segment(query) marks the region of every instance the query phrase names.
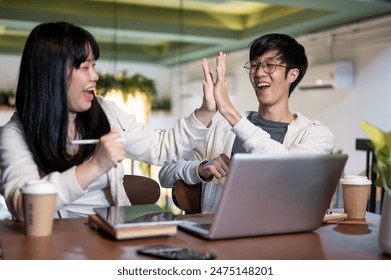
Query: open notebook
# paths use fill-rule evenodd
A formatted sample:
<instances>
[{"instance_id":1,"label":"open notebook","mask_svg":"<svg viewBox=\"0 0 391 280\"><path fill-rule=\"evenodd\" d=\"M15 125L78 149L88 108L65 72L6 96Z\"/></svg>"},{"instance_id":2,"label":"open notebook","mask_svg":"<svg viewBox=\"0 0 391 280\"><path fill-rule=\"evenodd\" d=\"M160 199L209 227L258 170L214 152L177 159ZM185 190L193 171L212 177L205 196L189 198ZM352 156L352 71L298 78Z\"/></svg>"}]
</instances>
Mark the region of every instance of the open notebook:
<instances>
[{"instance_id":1,"label":"open notebook","mask_svg":"<svg viewBox=\"0 0 391 280\"><path fill-rule=\"evenodd\" d=\"M315 230L321 225L346 163L348 156L339 154L331 155L272 155L236 154L232 160L229 174L224 187L224 191L215 214L209 217L195 218L187 218L180 224L179 228L207 239L214 239L233 238L249 236L290 233Z\"/></svg>"}]
</instances>

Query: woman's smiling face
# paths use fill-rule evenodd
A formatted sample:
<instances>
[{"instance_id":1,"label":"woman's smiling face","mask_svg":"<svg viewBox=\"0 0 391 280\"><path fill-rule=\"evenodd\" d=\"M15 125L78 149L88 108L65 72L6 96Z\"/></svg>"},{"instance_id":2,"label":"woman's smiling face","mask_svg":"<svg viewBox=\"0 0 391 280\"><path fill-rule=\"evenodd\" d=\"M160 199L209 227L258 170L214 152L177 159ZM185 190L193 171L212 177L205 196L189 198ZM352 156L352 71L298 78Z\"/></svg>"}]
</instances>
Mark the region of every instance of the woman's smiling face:
<instances>
[{"instance_id":1,"label":"woman's smiling face","mask_svg":"<svg viewBox=\"0 0 391 280\"><path fill-rule=\"evenodd\" d=\"M89 55L86 61L82 63L79 68L75 68L71 69L67 100L68 98L68 110L73 113L78 113L86 111L91 108L91 104L94 98L94 92L96 88L96 81L100 78L95 68L96 62L93 56L91 48L89 48Z\"/></svg>"}]
</instances>

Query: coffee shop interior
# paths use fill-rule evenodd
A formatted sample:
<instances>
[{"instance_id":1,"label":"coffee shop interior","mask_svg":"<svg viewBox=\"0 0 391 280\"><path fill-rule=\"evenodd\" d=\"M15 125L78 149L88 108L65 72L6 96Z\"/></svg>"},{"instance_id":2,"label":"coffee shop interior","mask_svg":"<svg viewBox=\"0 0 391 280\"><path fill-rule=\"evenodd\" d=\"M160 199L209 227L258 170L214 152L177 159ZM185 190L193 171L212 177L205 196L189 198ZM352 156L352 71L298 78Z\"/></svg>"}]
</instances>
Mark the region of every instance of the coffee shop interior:
<instances>
[{"instance_id":1,"label":"coffee shop interior","mask_svg":"<svg viewBox=\"0 0 391 280\"><path fill-rule=\"evenodd\" d=\"M363 119L385 131L391 131L391 73L391 2L378 0L340 0L334 1L312 0L297 1L267 0L89 0L46 1L37 0L2 0L0 4L0 116L0 126L6 123L14 111L14 95L22 49L27 36L34 26L42 22L55 21L68 21L84 27L94 35L101 47L101 56L96 66L102 79L111 75L132 81L136 76L147 83L146 92L130 93L115 91L106 95L130 113L136 114L139 120L156 129L169 129L180 116L188 115L201 104L203 79L200 61L205 57L213 65L218 52L223 51L227 53L227 74L231 99L239 111L257 110L254 93L243 66L248 60L248 46L253 39L265 33L285 33L294 37L305 46L309 61L309 68L303 81L290 97L291 112L300 112L314 120L319 120L333 130L336 139L334 152L348 154L349 158L343 173L354 175L366 175L367 152L356 147L356 140L368 138L358 123ZM157 180L158 167L129 162L127 173L151 177ZM159 203L166 207L172 205L170 189L162 188ZM10 218L4 204L4 199L0 196L0 219ZM337 190L332 206L341 207Z\"/></svg>"}]
</instances>

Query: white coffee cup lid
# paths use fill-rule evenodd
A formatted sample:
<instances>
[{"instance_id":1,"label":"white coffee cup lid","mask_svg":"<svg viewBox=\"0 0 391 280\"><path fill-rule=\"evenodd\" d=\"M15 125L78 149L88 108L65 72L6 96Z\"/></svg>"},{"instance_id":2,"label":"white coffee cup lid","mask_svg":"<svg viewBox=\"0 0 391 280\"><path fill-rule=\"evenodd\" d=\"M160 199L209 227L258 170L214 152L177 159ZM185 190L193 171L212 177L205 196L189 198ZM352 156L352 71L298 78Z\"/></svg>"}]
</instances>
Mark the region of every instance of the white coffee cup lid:
<instances>
[{"instance_id":1,"label":"white coffee cup lid","mask_svg":"<svg viewBox=\"0 0 391 280\"><path fill-rule=\"evenodd\" d=\"M58 192L56 186L52 183L48 181L42 180L35 180L27 183L20 189L21 193L26 194L53 194Z\"/></svg>"},{"instance_id":2,"label":"white coffee cup lid","mask_svg":"<svg viewBox=\"0 0 391 280\"><path fill-rule=\"evenodd\" d=\"M365 176L352 175L348 175L341 179L340 178L340 182L341 184L356 185L371 185L372 181L370 180Z\"/></svg>"}]
</instances>

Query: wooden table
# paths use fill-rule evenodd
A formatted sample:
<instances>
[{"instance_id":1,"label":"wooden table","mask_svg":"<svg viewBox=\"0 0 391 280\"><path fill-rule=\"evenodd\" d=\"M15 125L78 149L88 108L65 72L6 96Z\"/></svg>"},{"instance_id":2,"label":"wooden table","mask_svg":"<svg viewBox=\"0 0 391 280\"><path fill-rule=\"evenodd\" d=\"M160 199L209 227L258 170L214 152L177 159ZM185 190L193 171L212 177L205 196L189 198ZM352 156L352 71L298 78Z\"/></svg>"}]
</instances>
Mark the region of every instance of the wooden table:
<instances>
[{"instance_id":1,"label":"wooden table","mask_svg":"<svg viewBox=\"0 0 391 280\"><path fill-rule=\"evenodd\" d=\"M244 259L259 260L263 259L272 260L307 260L311 259L318 260L326 259L337 260L341 259L356 260L391 259L388 255L383 254L378 245L379 215L367 213L367 220L374 222L376 224L364 225L348 225L324 224L318 230L311 232L267 236L214 241L204 240L190 235L179 230L177 235L173 237L166 237L117 241L91 227L85 219L70 219L58 220L54 222L53 234L49 237L34 238L25 235L23 223L12 221L0 221L0 239L5 259L20 260L37 259L44 260L53 259L57 260L70 259L108 260L127 259L150 259L148 257L137 254L136 250L145 246L158 245L169 245L182 246L203 251L209 251L216 255L217 259L234 260Z\"/></svg>"}]
</instances>

